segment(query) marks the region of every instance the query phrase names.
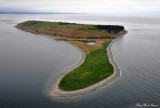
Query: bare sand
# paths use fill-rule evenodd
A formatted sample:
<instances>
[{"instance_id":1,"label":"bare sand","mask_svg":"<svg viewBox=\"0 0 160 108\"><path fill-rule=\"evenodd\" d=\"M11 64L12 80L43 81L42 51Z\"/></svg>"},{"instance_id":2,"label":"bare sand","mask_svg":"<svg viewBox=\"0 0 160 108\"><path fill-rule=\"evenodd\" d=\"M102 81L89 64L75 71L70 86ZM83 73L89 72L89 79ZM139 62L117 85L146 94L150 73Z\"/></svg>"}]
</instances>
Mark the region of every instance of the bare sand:
<instances>
[{"instance_id":1,"label":"bare sand","mask_svg":"<svg viewBox=\"0 0 160 108\"><path fill-rule=\"evenodd\" d=\"M120 70L118 66L115 62L113 58L112 52L111 51L111 47L113 43L116 39L114 39L109 45L106 50L107 50L107 54L109 58L110 63L113 65L114 71L112 75L103 80L99 82L98 83L86 88L74 91L64 91L61 89L60 89L58 85L62 78L69 72L73 70L79 66L84 62L86 55L83 50L82 50L79 48L75 46L77 48L82 52L83 56L79 63L74 66L68 71L64 74L59 77L52 87L50 91L50 95L54 97L69 97L83 95L97 90L105 86L110 83L118 77L120 76Z\"/></svg>"}]
</instances>

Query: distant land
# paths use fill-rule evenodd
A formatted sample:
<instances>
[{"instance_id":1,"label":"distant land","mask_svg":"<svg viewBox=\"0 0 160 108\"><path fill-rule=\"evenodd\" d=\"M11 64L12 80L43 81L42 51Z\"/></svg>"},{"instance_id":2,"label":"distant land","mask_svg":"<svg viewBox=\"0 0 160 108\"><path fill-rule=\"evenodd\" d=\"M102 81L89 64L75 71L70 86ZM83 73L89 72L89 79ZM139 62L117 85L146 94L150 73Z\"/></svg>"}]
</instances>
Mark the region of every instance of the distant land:
<instances>
[{"instance_id":1,"label":"distant land","mask_svg":"<svg viewBox=\"0 0 160 108\"><path fill-rule=\"evenodd\" d=\"M83 13L79 13L65 12L52 12L44 11L32 10L20 8L0 8L0 14L81 14Z\"/></svg>"}]
</instances>

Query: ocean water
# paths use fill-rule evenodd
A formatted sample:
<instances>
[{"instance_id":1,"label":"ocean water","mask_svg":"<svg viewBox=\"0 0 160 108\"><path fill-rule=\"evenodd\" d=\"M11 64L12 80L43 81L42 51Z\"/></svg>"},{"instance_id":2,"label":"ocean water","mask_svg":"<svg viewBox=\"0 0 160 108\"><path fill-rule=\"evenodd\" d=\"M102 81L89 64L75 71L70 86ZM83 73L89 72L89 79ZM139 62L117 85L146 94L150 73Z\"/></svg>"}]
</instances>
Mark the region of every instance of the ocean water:
<instances>
[{"instance_id":1,"label":"ocean water","mask_svg":"<svg viewBox=\"0 0 160 108\"><path fill-rule=\"evenodd\" d=\"M0 17L0 108L139 108L138 105L149 104L148 108L152 104L157 105L157 108L160 107L160 68L160 16L143 15L134 15L130 16L126 15L115 15L93 14L51 14L47 15L31 14L20 15L14 14L1 14ZM121 76L108 85L97 91L83 96L63 98L54 98L49 96L48 93L51 86L60 74L64 72L79 61L82 57L81 52L71 45L65 42L55 40L55 38L40 34L34 34L16 29L14 26L19 23L27 20L58 21L89 24L106 24L123 25L128 32L125 36L117 39L112 46L112 50L114 58L121 70ZM144 105L140 108L146 108Z\"/></svg>"}]
</instances>

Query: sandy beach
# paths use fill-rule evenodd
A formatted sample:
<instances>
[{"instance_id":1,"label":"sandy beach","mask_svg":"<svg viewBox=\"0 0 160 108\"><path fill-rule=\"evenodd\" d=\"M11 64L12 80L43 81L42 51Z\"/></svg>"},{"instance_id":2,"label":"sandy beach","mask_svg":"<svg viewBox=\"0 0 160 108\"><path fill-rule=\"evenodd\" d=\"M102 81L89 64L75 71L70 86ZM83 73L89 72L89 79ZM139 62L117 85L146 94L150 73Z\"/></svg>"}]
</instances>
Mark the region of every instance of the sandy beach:
<instances>
[{"instance_id":1,"label":"sandy beach","mask_svg":"<svg viewBox=\"0 0 160 108\"><path fill-rule=\"evenodd\" d=\"M114 69L114 71L112 75L101 81L93 85L86 88L74 91L65 91L59 88L59 86L58 86L61 80L65 75L81 65L85 60L86 56L85 52L80 48L75 45L68 42L70 44L79 50L82 54L82 59L76 64L63 74L60 75L55 83L54 82L50 89L49 95L55 97L69 97L83 95L97 90L105 86L110 83L114 80L120 76L120 70L118 66L115 62L113 58L112 52L111 51L111 47L114 41L127 33L127 31L122 32L124 33L118 35L118 38L112 40L112 41L106 49L109 60L112 65ZM20 28L19 29L30 32L35 33L40 33L38 32L34 32L34 30L28 29L30 30L26 29L28 30Z\"/></svg>"},{"instance_id":2,"label":"sandy beach","mask_svg":"<svg viewBox=\"0 0 160 108\"><path fill-rule=\"evenodd\" d=\"M113 58L112 52L111 51L111 47L114 41L116 41L116 39L114 39L109 45L106 50L107 50L107 54L109 58L110 63L113 65L114 71L112 75L103 80L99 82L98 83L86 88L74 91L64 91L59 88L58 85L62 78L69 72L70 72L79 66L84 62L86 54L85 55L84 51L77 47L78 46L72 45L74 46L80 50L82 52L83 56L79 63L71 68L71 69L64 74L59 77L52 87L50 93L51 96L58 97L69 97L83 95L97 90L105 86L114 80L118 77L120 76L120 70L118 66L115 62Z\"/></svg>"}]
</instances>

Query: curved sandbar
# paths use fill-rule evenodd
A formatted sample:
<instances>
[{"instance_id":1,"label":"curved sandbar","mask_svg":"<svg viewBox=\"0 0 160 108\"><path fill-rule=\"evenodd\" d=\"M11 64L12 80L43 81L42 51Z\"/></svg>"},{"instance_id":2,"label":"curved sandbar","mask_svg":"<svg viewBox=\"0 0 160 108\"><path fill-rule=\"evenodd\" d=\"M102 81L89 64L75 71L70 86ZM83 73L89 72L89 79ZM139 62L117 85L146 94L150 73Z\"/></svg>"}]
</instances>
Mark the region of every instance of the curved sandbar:
<instances>
[{"instance_id":1,"label":"curved sandbar","mask_svg":"<svg viewBox=\"0 0 160 108\"><path fill-rule=\"evenodd\" d=\"M109 58L110 63L113 65L114 71L112 75L103 80L99 82L98 83L86 88L74 91L64 91L61 89L60 89L58 85L63 77L69 72L70 72L74 69L81 65L84 61L85 57L85 53L79 48L78 49L82 52L83 56L81 60L78 65L73 66L71 70L70 70L66 73L60 76L56 82L51 89L50 94L51 96L58 97L68 97L82 95L95 91L103 87L108 84L114 80L118 77L120 76L120 70L118 66L115 62L113 58L112 52L111 51L111 47L113 43L116 40L112 40L112 41L109 45L106 50L107 50L107 54Z\"/></svg>"},{"instance_id":2,"label":"curved sandbar","mask_svg":"<svg viewBox=\"0 0 160 108\"><path fill-rule=\"evenodd\" d=\"M119 36L119 35L123 35L126 33L123 26L105 25L91 25L75 24L71 23L71 24L67 23L55 22L50 22L32 21L28 21L17 25L16 27L22 30L37 33L50 34L48 35L55 36L55 34L58 38L66 40L76 45L72 45L79 49L82 53L82 58L79 63L73 66L69 71L64 74L61 75L56 82L52 87L50 93L51 96L60 97L75 96L82 95L87 93L92 92L104 86L112 81L117 78L120 74L120 70L115 62L114 62L112 53L111 52L111 47L112 43L116 40L112 40L112 42L108 41L110 42L104 44L102 50L100 46L96 46L96 48L92 49L94 47L89 47L83 46L81 43L80 45L76 43L72 42L75 38L89 39L91 38L94 39L99 39L103 40L97 45L103 44L104 40L102 39L113 39ZM85 85L79 87L79 82L78 84L78 88L76 88L77 86L77 81L75 85L73 78L76 79L80 81L82 77L83 76L80 75L86 76L86 73L90 75L90 71L92 71L96 73L89 77L94 80L88 80L89 82L82 83L84 82L80 83ZM82 73L78 73L81 77L77 77L73 76L70 81L70 76L68 80L64 79L69 77L66 76L72 74L71 71L74 71L74 69L82 69ZM83 70L86 69L92 69L89 67L85 67L89 65L85 65L81 63L89 63L87 64L93 63L93 70ZM106 57L105 49L106 50L107 50L108 57ZM108 62L109 63L108 67L104 66L105 63L105 66ZM97 65L102 66L102 67L97 68L96 69ZM104 69L108 70L109 68L109 72L104 71ZM91 52L89 51L93 51L91 54L93 55L87 54ZM106 64L104 58L107 58ZM98 51L102 51L103 53L99 52L97 53L97 50ZM96 55L98 56L93 56L94 54L98 54ZM101 57L100 59L97 59L97 57ZM98 69L101 71L94 71ZM80 50L81 47L84 51ZM96 49L100 47L100 50ZM84 75L83 71L86 72ZM84 49L86 48L84 47L88 48L90 49ZM93 62L94 59L96 63ZM85 57L87 57L86 59L85 61ZM82 78L86 78L88 77L84 77ZM84 52L85 50L86 54ZM75 40L78 41L77 39ZM104 46L107 45L106 47ZM90 57L89 59L87 58Z\"/></svg>"}]
</instances>

